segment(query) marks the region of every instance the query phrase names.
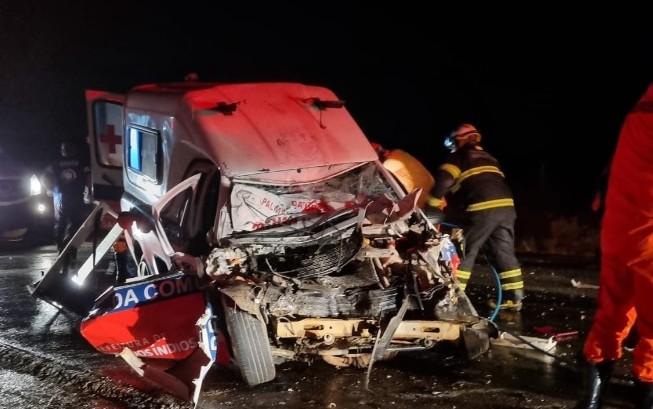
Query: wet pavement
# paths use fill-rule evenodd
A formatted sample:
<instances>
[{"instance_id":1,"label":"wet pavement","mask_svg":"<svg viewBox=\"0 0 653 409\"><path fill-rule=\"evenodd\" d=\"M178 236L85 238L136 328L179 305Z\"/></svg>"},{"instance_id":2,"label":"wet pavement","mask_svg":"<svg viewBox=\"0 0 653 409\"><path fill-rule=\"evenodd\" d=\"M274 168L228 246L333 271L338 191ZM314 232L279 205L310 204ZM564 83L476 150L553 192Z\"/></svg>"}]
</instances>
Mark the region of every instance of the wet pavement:
<instances>
[{"instance_id":1,"label":"wet pavement","mask_svg":"<svg viewBox=\"0 0 653 409\"><path fill-rule=\"evenodd\" d=\"M455 344L443 344L428 352L405 353L392 360L376 363L370 372L366 389L367 370L358 368L339 369L322 362L307 363L299 362L280 364L275 381L249 388L231 370L214 365L205 380L197 408L266 408L278 406L291 409L308 408L384 408L413 409L419 407L456 408L572 408L577 395L580 378L577 355L595 308L596 288L574 288L572 279L591 286L597 284L598 265L594 261L552 257L522 256L527 294L524 311L517 314L500 314L495 321L500 331L517 336L533 337L544 342L557 333L572 333L569 338L559 340L554 348L548 351L493 345L488 353L472 360L466 359ZM31 296L27 288L45 272L57 257L53 246L19 247L0 251L0 408L189 408L193 406L171 396L138 376L119 358L98 353L78 333L80 317L60 312L50 304ZM479 264L468 286L468 292L480 316L489 318L493 311L485 302L496 295L493 276L487 266ZM626 351L626 358L620 362L606 397L606 408L627 408L631 376L629 370L630 357Z\"/></svg>"}]
</instances>

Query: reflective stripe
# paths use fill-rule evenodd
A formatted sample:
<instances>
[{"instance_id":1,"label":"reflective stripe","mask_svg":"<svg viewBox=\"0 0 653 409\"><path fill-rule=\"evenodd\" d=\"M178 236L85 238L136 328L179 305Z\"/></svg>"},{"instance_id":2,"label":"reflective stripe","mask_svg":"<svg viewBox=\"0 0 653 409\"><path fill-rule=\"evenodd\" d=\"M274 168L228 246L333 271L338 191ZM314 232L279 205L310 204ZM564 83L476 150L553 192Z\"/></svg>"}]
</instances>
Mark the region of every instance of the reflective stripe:
<instances>
[{"instance_id":1,"label":"reflective stripe","mask_svg":"<svg viewBox=\"0 0 653 409\"><path fill-rule=\"evenodd\" d=\"M519 281L519 282L503 284L501 286L502 290L511 290L520 289L524 288L524 284L523 281Z\"/></svg>"},{"instance_id":2,"label":"reflective stripe","mask_svg":"<svg viewBox=\"0 0 653 409\"><path fill-rule=\"evenodd\" d=\"M512 300L508 300L506 303L500 304L500 309L509 309L514 308L521 307L522 303L520 302L513 302ZM496 304L492 303L494 304L493 309Z\"/></svg>"},{"instance_id":3,"label":"reflective stripe","mask_svg":"<svg viewBox=\"0 0 653 409\"><path fill-rule=\"evenodd\" d=\"M439 169L440 169L449 173L450 173L453 178L456 179L461 175L461 169L456 166L451 164L446 163L442 165L441 165Z\"/></svg>"},{"instance_id":4,"label":"reflective stripe","mask_svg":"<svg viewBox=\"0 0 653 409\"><path fill-rule=\"evenodd\" d=\"M460 181L472 176L483 173L496 173L503 177L505 176L502 171L498 167L494 166L480 166L478 167L472 168L465 171L460 174Z\"/></svg>"},{"instance_id":5,"label":"reflective stripe","mask_svg":"<svg viewBox=\"0 0 653 409\"><path fill-rule=\"evenodd\" d=\"M498 167L494 166L481 166L469 169L464 172L460 173L459 170L459 177L457 180L456 184L452 187L451 191L454 192L460 188L460 184L466 179L472 176L484 173L496 173L503 177L505 177L502 171Z\"/></svg>"},{"instance_id":6,"label":"reflective stripe","mask_svg":"<svg viewBox=\"0 0 653 409\"><path fill-rule=\"evenodd\" d=\"M466 287L467 284L462 282L459 282L459 288L463 291L465 291Z\"/></svg>"},{"instance_id":7,"label":"reflective stripe","mask_svg":"<svg viewBox=\"0 0 653 409\"><path fill-rule=\"evenodd\" d=\"M427 204L432 207L439 207L442 205L443 201L443 200L437 198L432 196L429 196L427 200Z\"/></svg>"},{"instance_id":8,"label":"reflective stripe","mask_svg":"<svg viewBox=\"0 0 653 409\"><path fill-rule=\"evenodd\" d=\"M506 198L504 199L499 199L482 202L477 203L470 205L466 209L466 211L475 211L484 210L492 208L503 207L514 207L514 200Z\"/></svg>"},{"instance_id":9,"label":"reflective stripe","mask_svg":"<svg viewBox=\"0 0 653 409\"><path fill-rule=\"evenodd\" d=\"M457 275L459 279L469 280L471 276L471 272L463 271L461 270L457 270Z\"/></svg>"},{"instance_id":10,"label":"reflective stripe","mask_svg":"<svg viewBox=\"0 0 653 409\"><path fill-rule=\"evenodd\" d=\"M499 276L502 279L506 279L521 276L522 274L521 269L513 269L515 270L511 270L500 273Z\"/></svg>"}]
</instances>

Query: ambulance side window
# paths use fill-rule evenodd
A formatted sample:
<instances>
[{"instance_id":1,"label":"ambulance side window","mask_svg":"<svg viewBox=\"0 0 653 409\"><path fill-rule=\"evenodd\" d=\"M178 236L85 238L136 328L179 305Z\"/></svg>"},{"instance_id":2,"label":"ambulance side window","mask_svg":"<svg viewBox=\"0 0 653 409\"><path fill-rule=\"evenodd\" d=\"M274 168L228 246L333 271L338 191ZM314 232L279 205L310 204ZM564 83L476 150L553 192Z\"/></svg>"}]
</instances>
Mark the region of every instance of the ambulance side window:
<instances>
[{"instance_id":1,"label":"ambulance side window","mask_svg":"<svg viewBox=\"0 0 653 409\"><path fill-rule=\"evenodd\" d=\"M155 183L160 183L160 136L158 132L151 130L130 126L128 129L127 164L129 169L138 173Z\"/></svg>"}]
</instances>

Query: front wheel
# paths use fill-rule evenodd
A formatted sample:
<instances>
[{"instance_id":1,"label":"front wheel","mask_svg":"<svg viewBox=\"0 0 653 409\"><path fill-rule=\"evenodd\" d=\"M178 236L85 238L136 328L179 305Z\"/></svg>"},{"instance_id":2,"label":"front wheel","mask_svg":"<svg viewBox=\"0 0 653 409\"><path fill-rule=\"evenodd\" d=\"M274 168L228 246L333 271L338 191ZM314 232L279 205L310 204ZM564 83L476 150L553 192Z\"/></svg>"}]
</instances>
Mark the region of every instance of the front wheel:
<instances>
[{"instance_id":1,"label":"front wheel","mask_svg":"<svg viewBox=\"0 0 653 409\"><path fill-rule=\"evenodd\" d=\"M251 314L238 308L231 300L227 300L223 297L222 305L224 310L224 314L232 351L242 378L248 385L253 386L273 380L277 374L271 352L267 330L264 323Z\"/></svg>"}]
</instances>

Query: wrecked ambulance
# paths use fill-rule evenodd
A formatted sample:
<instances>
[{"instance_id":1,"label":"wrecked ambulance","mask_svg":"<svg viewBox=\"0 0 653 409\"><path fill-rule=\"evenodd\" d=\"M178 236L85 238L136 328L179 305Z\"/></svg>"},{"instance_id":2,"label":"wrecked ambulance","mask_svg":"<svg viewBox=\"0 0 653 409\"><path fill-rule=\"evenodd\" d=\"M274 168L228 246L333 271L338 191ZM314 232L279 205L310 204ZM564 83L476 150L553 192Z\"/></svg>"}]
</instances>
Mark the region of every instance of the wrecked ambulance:
<instances>
[{"instance_id":1,"label":"wrecked ambulance","mask_svg":"<svg viewBox=\"0 0 653 409\"><path fill-rule=\"evenodd\" d=\"M456 284L457 255L449 236L436 230L415 205L420 191L406 192L380 163L368 140L339 98L327 88L296 83L257 83L223 84L193 82L141 85L122 95L87 91L90 135L94 167L94 193L111 193L119 201L118 222L111 230L125 236L134 265L131 279L102 289L81 324L81 333L98 351L123 357L138 373L159 383L176 395L197 403L203 377L213 363L233 366L248 386L273 381L277 365L284 361L321 359L337 366L356 366L370 370L375 361L393 359L403 351L428 350L440 342L456 342L472 357L487 351L492 330ZM79 271L73 279L81 282L88 273Z\"/></svg>"}]
</instances>

